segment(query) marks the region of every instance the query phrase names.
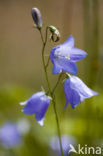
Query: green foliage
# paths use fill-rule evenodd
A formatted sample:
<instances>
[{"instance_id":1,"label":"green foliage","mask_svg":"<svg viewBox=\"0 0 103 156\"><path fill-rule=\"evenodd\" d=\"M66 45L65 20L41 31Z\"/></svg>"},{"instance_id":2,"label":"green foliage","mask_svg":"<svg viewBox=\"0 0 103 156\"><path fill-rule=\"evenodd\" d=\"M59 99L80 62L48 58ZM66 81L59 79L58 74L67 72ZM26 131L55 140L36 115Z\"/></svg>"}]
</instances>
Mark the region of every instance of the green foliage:
<instances>
[{"instance_id":1,"label":"green foliage","mask_svg":"<svg viewBox=\"0 0 103 156\"><path fill-rule=\"evenodd\" d=\"M1 125L5 122L9 120L15 122L19 119L23 117L28 118L30 122L31 128L29 133L23 137L23 141L21 145L11 150L0 148L0 156L8 155L11 153L17 156L21 156L23 155L27 156L38 155L47 156L50 150L49 144L50 142L51 136L56 135L56 130L55 117L53 111L52 104L51 104L49 109L47 112L44 126L40 127L36 122L34 117L25 116L25 115L21 113L21 107L18 103L25 100L25 99L29 97L32 92L30 89L23 88L15 86L16 87L9 86L1 88L0 93L0 123ZM61 88L58 88L56 93L57 97L56 100L58 100L58 104L57 106L60 119L60 123L62 134L67 134L76 138L77 142L77 143L81 143L81 145L83 145L87 144L91 146L96 146L96 143L101 146L100 143L102 142L103 136L102 130L103 128L103 104L102 106L103 100L102 93L94 98L86 100L76 108L74 110L69 106L67 109L63 110L64 105L65 101L65 97L59 95L63 95Z\"/></svg>"}]
</instances>

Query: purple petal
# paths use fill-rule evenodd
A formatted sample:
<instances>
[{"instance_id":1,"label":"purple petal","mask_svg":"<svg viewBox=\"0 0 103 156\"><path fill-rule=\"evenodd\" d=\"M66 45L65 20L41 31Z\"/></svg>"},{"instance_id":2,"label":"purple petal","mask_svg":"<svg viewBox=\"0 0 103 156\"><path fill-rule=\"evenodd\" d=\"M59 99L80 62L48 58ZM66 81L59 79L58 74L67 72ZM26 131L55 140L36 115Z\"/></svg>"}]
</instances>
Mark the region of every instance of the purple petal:
<instances>
[{"instance_id":1,"label":"purple petal","mask_svg":"<svg viewBox=\"0 0 103 156\"><path fill-rule=\"evenodd\" d=\"M81 60L87 56L87 53L84 51L80 49L76 48L72 48L70 51L70 57L71 61L80 61Z\"/></svg>"},{"instance_id":2,"label":"purple petal","mask_svg":"<svg viewBox=\"0 0 103 156\"><path fill-rule=\"evenodd\" d=\"M71 143L74 147L76 143L76 142L75 138L71 136L66 135L62 135L61 138L62 145L63 149L64 156L68 156L72 154L68 154L68 153L71 148L70 147ZM52 155L57 155L58 153L58 156L61 156L61 152L60 148L59 139L57 136L53 136L50 142L50 146L52 150L56 152L57 153L52 153Z\"/></svg>"},{"instance_id":3,"label":"purple petal","mask_svg":"<svg viewBox=\"0 0 103 156\"><path fill-rule=\"evenodd\" d=\"M57 74L61 72L62 71L61 68L60 68L54 64L53 67L52 73L55 74Z\"/></svg>"},{"instance_id":4,"label":"purple petal","mask_svg":"<svg viewBox=\"0 0 103 156\"><path fill-rule=\"evenodd\" d=\"M51 51L50 54L50 58L52 62L53 64L54 62L54 56L55 58L54 54L57 48L58 50L59 46L56 46L58 47L54 47Z\"/></svg>"},{"instance_id":5,"label":"purple petal","mask_svg":"<svg viewBox=\"0 0 103 156\"><path fill-rule=\"evenodd\" d=\"M71 77L67 79L64 84L64 90L66 98L66 103L65 108L67 107L68 103L70 103L73 109L76 105L77 105L84 101L85 98L89 98L98 94L99 93L95 92L86 86L83 82L83 81L78 78L79 77L73 76L69 76Z\"/></svg>"},{"instance_id":6,"label":"purple petal","mask_svg":"<svg viewBox=\"0 0 103 156\"><path fill-rule=\"evenodd\" d=\"M72 35L70 35L66 41L61 45L66 46L73 48L74 46L74 39Z\"/></svg>"},{"instance_id":7,"label":"purple petal","mask_svg":"<svg viewBox=\"0 0 103 156\"><path fill-rule=\"evenodd\" d=\"M36 113L37 109L38 105L39 107L40 100L39 99L35 99L35 101L29 101L22 110L23 113L27 115L31 115L35 113ZM37 104L37 108L36 106Z\"/></svg>"},{"instance_id":8,"label":"purple petal","mask_svg":"<svg viewBox=\"0 0 103 156\"><path fill-rule=\"evenodd\" d=\"M40 99L44 96L44 92L39 92L37 93L32 95L28 100L26 105L25 106L22 111L24 114L31 115L38 111L40 108L40 103L42 106L43 101Z\"/></svg>"},{"instance_id":9,"label":"purple petal","mask_svg":"<svg viewBox=\"0 0 103 156\"><path fill-rule=\"evenodd\" d=\"M80 97L77 91L71 89L70 98L69 96L70 103L72 107L73 108L79 104L80 104L81 100L80 102Z\"/></svg>"},{"instance_id":10,"label":"purple petal","mask_svg":"<svg viewBox=\"0 0 103 156\"><path fill-rule=\"evenodd\" d=\"M43 125L43 121L45 116L45 114L49 106L50 102L50 97L45 95L45 93L43 92L39 92L35 94L30 98L29 99L28 101L27 99L27 104L25 106L22 111L24 114L30 115L35 114L35 117L37 121L40 125Z\"/></svg>"},{"instance_id":11,"label":"purple petal","mask_svg":"<svg viewBox=\"0 0 103 156\"><path fill-rule=\"evenodd\" d=\"M9 148L19 145L21 142L21 136L19 130L18 130L16 125L12 123L7 123L3 125L0 129L0 140L3 146L7 148Z\"/></svg>"},{"instance_id":12,"label":"purple petal","mask_svg":"<svg viewBox=\"0 0 103 156\"><path fill-rule=\"evenodd\" d=\"M68 39L62 44L57 46L52 49L50 54L50 58L54 66L53 67L53 74L57 74L61 72L61 71L68 72L74 75L78 74L77 73L77 67L75 63L77 61L79 61L85 57L86 57L87 53L84 51L80 49L76 48L74 48L74 38L70 35Z\"/></svg>"},{"instance_id":13,"label":"purple petal","mask_svg":"<svg viewBox=\"0 0 103 156\"><path fill-rule=\"evenodd\" d=\"M50 102L50 98L44 95L44 92L39 92L35 94L30 98L22 111L24 114L31 115L35 113L37 113L40 112L38 113L42 112L45 106L46 105Z\"/></svg>"},{"instance_id":14,"label":"purple petal","mask_svg":"<svg viewBox=\"0 0 103 156\"><path fill-rule=\"evenodd\" d=\"M37 122L43 121L45 116L45 114L49 106L50 102L50 98L49 97L47 101L47 98L43 106L43 107L40 108L40 111L36 112L35 119L36 117Z\"/></svg>"},{"instance_id":15,"label":"purple petal","mask_svg":"<svg viewBox=\"0 0 103 156\"><path fill-rule=\"evenodd\" d=\"M71 76L70 79L70 84L71 88L77 90L75 91L79 91L78 92L82 97L87 98L97 95L98 93L92 90L86 86L82 80L79 80L81 79L75 76Z\"/></svg>"},{"instance_id":16,"label":"purple petal","mask_svg":"<svg viewBox=\"0 0 103 156\"><path fill-rule=\"evenodd\" d=\"M70 84L70 79L67 79L64 84L64 89L66 98L66 102L65 109L67 107L68 103L70 103L73 109L76 105L80 104L80 97L77 91L73 89L71 89Z\"/></svg>"},{"instance_id":17,"label":"purple petal","mask_svg":"<svg viewBox=\"0 0 103 156\"><path fill-rule=\"evenodd\" d=\"M66 59L66 58L55 58L54 60L55 60L54 69L53 70L55 71L56 70L56 72L54 73L53 71L53 74L58 73L62 70L62 71L68 72L75 75L77 74L77 66L76 65L75 62L71 62L69 59ZM54 69L55 69L55 70ZM57 70L56 69L57 69Z\"/></svg>"}]
</instances>

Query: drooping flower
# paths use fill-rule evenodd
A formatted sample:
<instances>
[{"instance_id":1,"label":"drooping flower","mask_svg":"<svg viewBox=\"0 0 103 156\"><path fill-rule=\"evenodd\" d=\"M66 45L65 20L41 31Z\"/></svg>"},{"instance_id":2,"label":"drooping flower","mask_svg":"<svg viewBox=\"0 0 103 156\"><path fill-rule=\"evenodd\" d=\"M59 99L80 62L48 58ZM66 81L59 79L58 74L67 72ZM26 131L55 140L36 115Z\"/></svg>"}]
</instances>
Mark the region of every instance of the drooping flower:
<instances>
[{"instance_id":1,"label":"drooping flower","mask_svg":"<svg viewBox=\"0 0 103 156\"><path fill-rule=\"evenodd\" d=\"M70 103L72 108L73 108L82 102L87 98L89 98L98 94L98 93L94 91L87 87L81 79L75 76L71 76L67 79L66 80L64 84L64 90L66 98L66 103L65 108L68 104L69 103Z\"/></svg>"},{"instance_id":2,"label":"drooping flower","mask_svg":"<svg viewBox=\"0 0 103 156\"><path fill-rule=\"evenodd\" d=\"M46 112L48 108L50 103L50 99L51 99L49 96L45 95L45 92L40 91L42 92L38 92L32 95L27 101L19 103L21 104L19 105L25 105L23 109L22 110L23 113L27 115L30 115L35 114L35 117L38 123L42 126L43 124L44 119L45 115Z\"/></svg>"},{"instance_id":3,"label":"drooping flower","mask_svg":"<svg viewBox=\"0 0 103 156\"><path fill-rule=\"evenodd\" d=\"M71 150L70 146L72 145L74 147L76 143L76 142L75 138L67 135L63 135L62 134L61 139L63 150L63 152L64 156L65 156L71 155L71 151L69 154L70 148ZM52 137L50 144L51 149L56 153L53 154L52 152L51 150L51 155L53 155L57 153L59 156L61 156L61 152L60 148L59 139L57 136L53 136L55 137Z\"/></svg>"},{"instance_id":4,"label":"drooping flower","mask_svg":"<svg viewBox=\"0 0 103 156\"><path fill-rule=\"evenodd\" d=\"M7 123L3 125L0 129L0 142L2 145L3 146L6 148L11 148L17 146L21 143L21 135L16 125L17 124L11 123Z\"/></svg>"},{"instance_id":5,"label":"drooping flower","mask_svg":"<svg viewBox=\"0 0 103 156\"><path fill-rule=\"evenodd\" d=\"M88 54L84 51L80 49L76 48L74 48L74 39L71 34L68 39L62 44L57 46L52 49L50 54L50 58L53 64L53 74L57 74L63 71L66 72L68 72L74 75L78 74L77 73L77 67L75 62L78 61L79 61L86 57L87 55Z\"/></svg>"},{"instance_id":6,"label":"drooping flower","mask_svg":"<svg viewBox=\"0 0 103 156\"><path fill-rule=\"evenodd\" d=\"M35 26L39 29L43 28L42 27L42 19L41 14L38 8L32 8L31 12L33 20L34 20L35 24Z\"/></svg>"}]
</instances>

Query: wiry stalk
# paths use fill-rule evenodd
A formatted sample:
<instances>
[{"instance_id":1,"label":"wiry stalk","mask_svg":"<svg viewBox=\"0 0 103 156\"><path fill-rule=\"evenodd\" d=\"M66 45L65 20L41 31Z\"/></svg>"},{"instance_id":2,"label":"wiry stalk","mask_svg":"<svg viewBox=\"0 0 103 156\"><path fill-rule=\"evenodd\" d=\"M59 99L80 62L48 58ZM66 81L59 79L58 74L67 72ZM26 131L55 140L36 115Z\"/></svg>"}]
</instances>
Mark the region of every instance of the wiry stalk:
<instances>
[{"instance_id":1,"label":"wiry stalk","mask_svg":"<svg viewBox=\"0 0 103 156\"><path fill-rule=\"evenodd\" d=\"M42 52L42 58L43 66L45 74L46 81L48 86L49 92L52 99L54 112L55 114L56 121L58 134L60 146L61 151L61 155L64 156L63 151L61 139L61 136L59 123L58 116L56 108L56 103L54 93L54 91L57 86L56 85L53 91L52 91L48 76L47 70L46 66L47 67L45 63L44 53L47 41L47 37L48 27L46 28L46 32L45 41L44 39L41 31L40 29L41 38L43 43ZM58 86L58 81L57 84Z\"/></svg>"}]
</instances>

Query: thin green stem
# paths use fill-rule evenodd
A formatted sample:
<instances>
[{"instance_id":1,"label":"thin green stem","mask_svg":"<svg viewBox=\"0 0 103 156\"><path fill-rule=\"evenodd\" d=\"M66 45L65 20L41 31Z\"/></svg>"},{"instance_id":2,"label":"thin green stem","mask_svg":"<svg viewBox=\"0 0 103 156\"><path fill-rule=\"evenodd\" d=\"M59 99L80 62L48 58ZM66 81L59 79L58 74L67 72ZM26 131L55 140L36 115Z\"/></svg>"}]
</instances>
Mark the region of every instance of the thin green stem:
<instances>
[{"instance_id":1,"label":"thin green stem","mask_svg":"<svg viewBox=\"0 0 103 156\"><path fill-rule=\"evenodd\" d=\"M64 156L63 151L62 143L61 138L60 126L59 123L58 116L56 108L56 105L55 96L52 95L53 106L56 120L57 126L58 136L60 145L61 155Z\"/></svg>"},{"instance_id":2,"label":"thin green stem","mask_svg":"<svg viewBox=\"0 0 103 156\"><path fill-rule=\"evenodd\" d=\"M61 136L59 123L58 116L56 108L56 103L54 94L52 94L52 92L49 80L47 71L45 61L44 55L45 47L47 42L47 38L48 28L47 26L46 31L45 41L44 42L43 36L41 31L40 30L41 38L43 43L42 52L42 59L44 70L47 83L50 95L52 97L53 107L55 115L57 126L57 128L59 140L61 152L61 155L64 156L63 151L61 139Z\"/></svg>"},{"instance_id":3,"label":"thin green stem","mask_svg":"<svg viewBox=\"0 0 103 156\"><path fill-rule=\"evenodd\" d=\"M46 64L46 69L48 67L50 59L50 58L49 56Z\"/></svg>"},{"instance_id":4,"label":"thin green stem","mask_svg":"<svg viewBox=\"0 0 103 156\"><path fill-rule=\"evenodd\" d=\"M58 85L61 79L63 73L62 72L59 76L57 81L53 89L52 90L52 94L54 94L54 92Z\"/></svg>"},{"instance_id":5,"label":"thin green stem","mask_svg":"<svg viewBox=\"0 0 103 156\"><path fill-rule=\"evenodd\" d=\"M47 39L48 29L50 27L46 27L46 32L45 39L45 43L47 43Z\"/></svg>"},{"instance_id":6,"label":"thin green stem","mask_svg":"<svg viewBox=\"0 0 103 156\"><path fill-rule=\"evenodd\" d=\"M45 63L44 52L46 44L44 42L42 50L42 60L45 74L46 79L48 86L49 91L51 92L51 89L49 81L47 72Z\"/></svg>"},{"instance_id":7,"label":"thin green stem","mask_svg":"<svg viewBox=\"0 0 103 156\"><path fill-rule=\"evenodd\" d=\"M42 34L41 29L39 30L40 34L43 44L44 44L44 39Z\"/></svg>"}]
</instances>

